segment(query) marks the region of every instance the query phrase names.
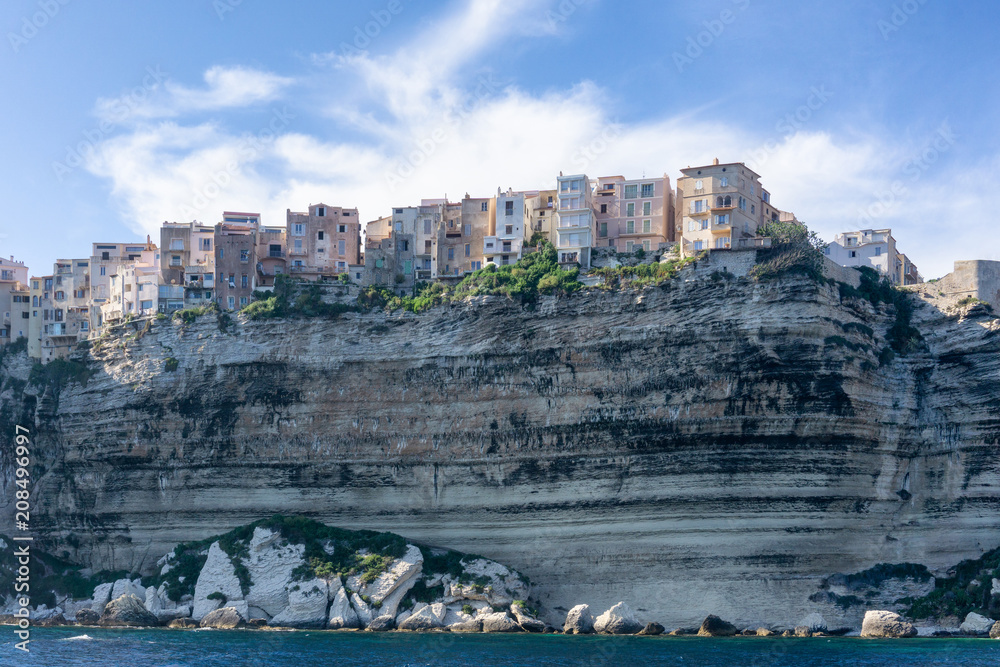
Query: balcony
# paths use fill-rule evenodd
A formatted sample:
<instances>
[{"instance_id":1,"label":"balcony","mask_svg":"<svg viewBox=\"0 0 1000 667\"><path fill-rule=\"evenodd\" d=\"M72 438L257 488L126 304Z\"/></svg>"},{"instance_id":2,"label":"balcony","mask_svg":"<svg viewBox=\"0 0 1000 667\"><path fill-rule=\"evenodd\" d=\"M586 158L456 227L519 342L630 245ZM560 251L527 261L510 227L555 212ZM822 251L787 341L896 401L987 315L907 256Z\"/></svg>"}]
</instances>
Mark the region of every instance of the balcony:
<instances>
[{"instance_id":1,"label":"balcony","mask_svg":"<svg viewBox=\"0 0 1000 667\"><path fill-rule=\"evenodd\" d=\"M288 255L293 256L304 256L308 254L307 250L303 248L296 249L291 247L288 251Z\"/></svg>"},{"instance_id":2,"label":"balcony","mask_svg":"<svg viewBox=\"0 0 1000 667\"><path fill-rule=\"evenodd\" d=\"M730 203L716 204L711 206L710 211L731 211L737 207L731 202Z\"/></svg>"},{"instance_id":3,"label":"balcony","mask_svg":"<svg viewBox=\"0 0 1000 667\"><path fill-rule=\"evenodd\" d=\"M286 256L284 251L270 250L268 254L268 258L283 258Z\"/></svg>"}]
</instances>

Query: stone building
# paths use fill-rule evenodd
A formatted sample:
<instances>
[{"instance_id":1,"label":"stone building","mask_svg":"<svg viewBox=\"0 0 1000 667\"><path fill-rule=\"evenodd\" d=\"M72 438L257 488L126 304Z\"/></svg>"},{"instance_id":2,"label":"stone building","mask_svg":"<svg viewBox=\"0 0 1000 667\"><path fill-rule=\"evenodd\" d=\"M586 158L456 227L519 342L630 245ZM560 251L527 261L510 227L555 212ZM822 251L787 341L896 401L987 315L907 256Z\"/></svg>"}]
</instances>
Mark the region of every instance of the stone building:
<instances>
[{"instance_id":1,"label":"stone building","mask_svg":"<svg viewBox=\"0 0 1000 667\"><path fill-rule=\"evenodd\" d=\"M30 308L30 293L28 281L28 268L21 262L16 262L12 255L9 260L0 258L0 319L0 345L14 342L23 337L27 338L29 330Z\"/></svg>"},{"instance_id":2,"label":"stone building","mask_svg":"<svg viewBox=\"0 0 1000 667\"><path fill-rule=\"evenodd\" d=\"M290 274L311 281L348 272L350 266L360 264L361 252L361 225L356 208L333 207L320 203L309 206L307 212L286 211L286 231Z\"/></svg>"},{"instance_id":3,"label":"stone building","mask_svg":"<svg viewBox=\"0 0 1000 667\"><path fill-rule=\"evenodd\" d=\"M211 226L194 221L189 223L165 223L161 226L160 249L161 285L160 302L166 312L186 307L199 307L211 302L214 297L215 283L215 253L214 249L215 227Z\"/></svg>"},{"instance_id":4,"label":"stone building","mask_svg":"<svg viewBox=\"0 0 1000 667\"><path fill-rule=\"evenodd\" d=\"M537 192L516 192L510 189L504 193L498 189L495 204L495 213L488 221L488 234L484 237L483 256L486 264L495 264L499 266L516 263L522 256L524 246L531 234L531 221L534 205L533 198L537 198Z\"/></svg>"},{"instance_id":5,"label":"stone building","mask_svg":"<svg viewBox=\"0 0 1000 667\"><path fill-rule=\"evenodd\" d=\"M256 254L257 260L257 289L267 291L273 288L276 276L288 273L287 264L287 233L285 227L267 226L262 226L258 229Z\"/></svg>"},{"instance_id":6,"label":"stone building","mask_svg":"<svg viewBox=\"0 0 1000 667\"><path fill-rule=\"evenodd\" d=\"M251 223L233 223L226 222L216 225L214 235L216 286L216 302L223 310L236 310L248 305L256 286L258 261L257 256L258 247L257 226Z\"/></svg>"}]
</instances>

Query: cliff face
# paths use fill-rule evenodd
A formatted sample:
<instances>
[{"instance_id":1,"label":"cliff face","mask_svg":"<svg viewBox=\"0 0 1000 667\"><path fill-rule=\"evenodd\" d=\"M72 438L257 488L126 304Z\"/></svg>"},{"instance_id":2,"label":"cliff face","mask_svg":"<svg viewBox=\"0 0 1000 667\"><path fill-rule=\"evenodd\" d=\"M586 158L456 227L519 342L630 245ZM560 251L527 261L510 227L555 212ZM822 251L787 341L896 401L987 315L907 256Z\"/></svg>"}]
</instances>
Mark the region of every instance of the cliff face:
<instances>
[{"instance_id":1,"label":"cliff face","mask_svg":"<svg viewBox=\"0 0 1000 667\"><path fill-rule=\"evenodd\" d=\"M841 299L836 287L797 278L759 284L744 279L676 281L644 291L596 292L541 300L533 311L496 297L437 308L422 315L348 315L335 322L311 320L236 323L225 332L207 315L191 326L163 320L140 338L96 352L90 381L22 398L8 388L1 396L7 415L33 415L41 478L35 482L33 529L96 568L147 570L178 541L199 539L275 513L306 514L331 525L392 531L413 540L481 553L530 575L534 594L551 616L584 601L602 610L624 599L645 619L686 626L712 612L739 623L791 623L817 609L831 621L857 622L864 607L845 610L808 600L832 572L856 572L880 562L918 562L939 569L997 546L1000 518L1000 324L979 307L962 319L923 303L913 315L927 348L878 367L891 315L859 299ZM13 504L10 462L5 460L6 489L0 502Z\"/></svg>"}]
</instances>

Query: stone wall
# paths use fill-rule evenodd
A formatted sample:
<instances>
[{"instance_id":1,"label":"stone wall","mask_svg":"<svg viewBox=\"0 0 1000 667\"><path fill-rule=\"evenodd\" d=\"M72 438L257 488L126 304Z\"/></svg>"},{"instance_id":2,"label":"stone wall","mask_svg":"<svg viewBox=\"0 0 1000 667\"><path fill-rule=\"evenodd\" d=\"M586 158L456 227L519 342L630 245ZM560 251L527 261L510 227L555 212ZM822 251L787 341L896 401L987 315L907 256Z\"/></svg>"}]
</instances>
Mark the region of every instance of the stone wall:
<instances>
[{"instance_id":1,"label":"stone wall","mask_svg":"<svg viewBox=\"0 0 1000 667\"><path fill-rule=\"evenodd\" d=\"M975 297L1000 309L1000 261L980 260L955 261L953 272L934 282L917 285L914 289L932 294L951 301L958 301L966 297Z\"/></svg>"}]
</instances>

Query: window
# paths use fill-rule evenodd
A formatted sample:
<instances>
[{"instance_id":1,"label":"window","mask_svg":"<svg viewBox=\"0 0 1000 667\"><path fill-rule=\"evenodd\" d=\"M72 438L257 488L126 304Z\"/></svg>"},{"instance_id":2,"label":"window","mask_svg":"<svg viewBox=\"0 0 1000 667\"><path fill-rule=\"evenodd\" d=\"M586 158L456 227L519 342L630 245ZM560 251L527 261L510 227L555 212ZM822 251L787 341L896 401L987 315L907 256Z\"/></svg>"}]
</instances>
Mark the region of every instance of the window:
<instances>
[{"instance_id":1,"label":"window","mask_svg":"<svg viewBox=\"0 0 1000 667\"><path fill-rule=\"evenodd\" d=\"M471 224L465 224L463 227L463 235L470 236L472 232L472 228Z\"/></svg>"},{"instance_id":2,"label":"window","mask_svg":"<svg viewBox=\"0 0 1000 667\"><path fill-rule=\"evenodd\" d=\"M408 240L400 240L398 246L399 249L404 252L408 252L409 249L408 244Z\"/></svg>"},{"instance_id":3,"label":"window","mask_svg":"<svg viewBox=\"0 0 1000 667\"><path fill-rule=\"evenodd\" d=\"M641 198L650 198L654 197L654 183L648 183L646 184L642 184L641 189Z\"/></svg>"},{"instance_id":4,"label":"window","mask_svg":"<svg viewBox=\"0 0 1000 667\"><path fill-rule=\"evenodd\" d=\"M181 266L181 257L178 255L172 255L170 265L176 267ZM105 267L101 266L101 276L105 275Z\"/></svg>"},{"instance_id":5,"label":"window","mask_svg":"<svg viewBox=\"0 0 1000 667\"><path fill-rule=\"evenodd\" d=\"M228 280L230 289L231 288L235 288L235 274L229 274L229 280Z\"/></svg>"},{"instance_id":6,"label":"window","mask_svg":"<svg viewBox=\"0 0 1000 667\"><path fill-rule=\"evenodd\" d=\"M423 222L424 230L424 234L430 234L431 232L431 220L426 218Z\"/></svg>"},{"instance_id":7,"label":"window","mask_svg":"<svg viewBox=\"0 0 1000 667\"><path fill-rule=\"evenodd\" d=\"M412 272L412 260L405 260L404 262L404 266L403 270L404 274L411 274Z\"/></svg>"},{"instance_id":8,"label":"window","mask_svg":"<svg viewBox=\"0 0 1000 667\"><path fill-rule=\"evenodd\" d=\"M488 202L482 202L481 205L481 211L485 212L488 211Z\"/></svg>"},{"instance_id":9,"label":"window","mask_svg":"<svg viewBox=\"0 0 1000 667\"><path fill-rule=\"evenodd\" d=\"M634 199L638 197L638 185L634 184L629 185L625 185L624 190L624 199Z\"/></svg>"},{"instance_id":10,"label":"window","mask_svg":"<svg viewBox=\"0 0 1000 667\"><path fill-rule=\"evenodd\" d=\"M294 250L297 252L302 252L303 246L303 241L300 239L295 239L294 242Z\"/></svg>"},{"instance_id":11,"label":"window","mask_svg":"<svg viewBox=\"0 0 1000 667\"><path fill-rule=\"evenodd\" d=\"M39 305L39 299L37 295L32 297L32 303L33 307L38 307Z\"/></svg>"},{"instance_id":12,"label":"window","mask_svg":"<svg viewBox=\"0 0 1000 667\"><path fill-rule=\"evenodd\" d=\"M600 207L600 213L605 214L607 213L607 204L601 204Z\"/></svg>"},{"instance_id":13,"label":"window","mask_svg":"<svg viewBox=\"0 0 1000 667\"><path fill-rule=\"evenodd\" d=\"M650 250L650 241L645 239L642 243L643 250L647 252Z\"/></svg>"},{"instance_id":14,"label":"window","mask_svg":"<svg viewBox=\"0 0 1000 667\"><path fill-rule=\"evenodd\" d=\"M730 223L730 218L729 214L724 214L720 215L715 215L715 223L718 225L726 225Z\"/></svg>"},{"instance_id":15,"label":"window","mask_svg":"<svg viewBox=\"0 0 1000 667\"><path fill-rule=\"evenodd\" d=\"M184 250L184 243L182 238L172 238L170 244L170 250ZM103 257L101 258L108 259ZM108 253L104 253L105 255Z\"/></svg>"},{"instance_id":16,"label":"window","mask_svg":"<svg viewBox=\"0 0 1000 667\"><path fill-rule=\"evenodd\" d=\"M229 296L228 299L228 308L231 310L235 308L235 297L233 296Z\"/></svg>"},{"instance_id":17,"label":"window","mask_svg":"<svg viewBox=\"0 0 1000 667\"><path fill-rule=\"evenodd\" d=\"M704 211L705 204L704 200L697 200L692 203L692 212L699 213Z\"/></svg>"},{"instance_id":18,"label":"window","mask_svg":"<svg viewBox=\"0 0 1000 667\"><path fill-rule=\"evenodd\" d=\"M346 255L346 240L340 239L342 240L338 240L338 255Z\"/></svg>"},{"instance_id":19,"label":"window","mask_svg":"<svg viewBox=\"0 0 1000 667\"><path fill-rule=\"evenodd\" d=\"M240 251L240 259L241 263L247 263L249 260L249 249L245 249Z\"/></svg>"},{"instance_id":20,"label":"window","mask_svg":"<svg viewBox=\"0 0 1000 667\"><path fill-rule=\"evenodd\" d=\"M248 297L244 296L240 298L240 305L243 306L247 306L248 304Z\"/></svg>"},{"instance_id":21,"label":"window","mask_svg":"<svg viewBox=\"0 0 1000 667\"><path fill-rule=\"evenodd\" d=\"M705 230L709 229L709 221L707 220L702 220L701 223L701 230Z\"/></svg>"},{"instance_id":22,"label":"window","mask_svg":"<svg viewBox=\"0 0 1000 667\"><path fill-rule=\"evenodd\" d=\"M633 251L634 243L631 241L627 241L626 244L626 252L629 253Z\"/></svg>"},{"instance_id":23,"label":"window","mask_svg":"<svg viewBox=\"0 0 1000 667\"><path fill-rule=\"evenodd\" d=\"M346 229L347 229L346 225L338 225L338 232L341 233L346 233Z\"/></svg>"},{"instance_id":24,"label":"window","mask_svg":"<svg viewBox=\"0 0 1000 667\"><path fill-rule=\"evenodd\" d=\"M454 248L448 248L447 257L448 260L453 260L454 258Z\"/></svg>"},{"instance_id":25,"label":"window","mask_svg":"<svg viewBox=\"0 0 1000 667\"><path fill-rule=\"evenodd\" d=\"M699 251L703 249L704 245L703 241L699 240L694 242L694 250Z\"/></svg>"},{"instance_id":26,"label":"window","mask_svg":"<svg viewBox=\"0 0 1000 667\"><path fill-rule=\"evenodd\" d=\"M316 213L317 217L325 217L326 212L326 208L324 207L317 207L316 209Z\"/></svg>"},{"instance_id":27,"label":"window","mask_svg":"<svg viewBox=\"0 0 1000 667\"><path fill-rule=\"evenodd\" d=\"M305 224L300 223L293 224L292 234L295 236L303 236L305 233Z\"/></svg>"},{"instance_id":28,"label":"window","mask_svg":"<svg viewBox=\"0 0 1000 667\"><path fill-rule=\"evenodd\" d=\"M604 238L608 236L608 222L601 222L599 226L599 237Z\"/></svg>"},{"instance_id":29,"label":"window","mask_svg":"<svg viewBox=\"0 0 1000 667\"><path fill-rule=\"evenodd\" d=\"M428 240L425 240L424 245L424 254L430 254L432 251L432 241Z\"/></svg>"},{"instance_id":30,"label":"window","mask_svg":"<svg viewBox=\"0 0 1000 667\"><path fill-rule=\"evenodd\" d=\"M212 239L206 238L201 238L200 241L200 249L203 251L212 251Z\"/></svg>"},{"instance_id":31,"label":"window","mask_svg":"<svg viewBox=\"0 0 1000 667\"><path fill-rule=\"evenodd\" d=\"M635 215L635 202L631 202L626 205L626 216L630 217Z\"/></svg>"},{"instance_id":32,"label":"window","mask_svg":"<svg viewBox=\"0 0 1000 667\"><path fill-rule=\"evenodd\" d=\"M695 182L695 186L696 190L703 190L703 182L702 180L698 180Z\"/></svg>"},{"instance_id":33,"label":"window","mask_svg":"<svg viewBox=\"0 0 1000 667\"><path fill-rule=\"evenodd\" d=\"M471 253L471 245L466 243L464 249L465 257L470 257Z\"/></svg>"},{"instance_id":34,"label":"window","mask_svg":"<svg viewBox=\"0 0 1000 667\"><path fill-rule=\"evenodd\" d=\"M317 240L321 240L320 241L324 240L324 231L320 230L322 231L318 231L317 236Z\"/></svg>"},{"instance_id":35,"label":"window","mask_svg":"<svg viewBox=\"0 0 1000 667\"><path fill-rule=\"evenodd\" d=\"M220 248L219 251L219 258L222 259L224 258L224 248Z\"/></svg>"},{"instance_id":36,"label":"window","mask_svg":"<svg viewBox=\"0 0 1000 667\"><path fill-rule=\"evenodd\" d=\"M505 216L513 216L513 208L514 202L509 200L505 202Z\"/></svg>"},{"instance_id":37,"label":"window","mask_svg":"<svg viewBox=\"0 0 1000 667\"><path fill-rule=\"evenodd\" d=\"M850 256L851 258L855 258L857 256L857 252L852 250L851 252L850 250Z\"/></svg>"},{"instance_id":38,"label":"window","mask_svg":"<svg viewBox=\"0 0 1000 667\"><path fill-rule=\"evenodd\" d=\"M482 262L480 261L472 261L471 264L471 268L473 271L480 270L482 267Z\"/></svg>"},{"instance_id":39,"label":"window","mask_svg":"<svg viewBox=\"0 0 1000 667\"><path fill-rule=\"evenodd\" d=\"M642 231L646 234L651 233L651 220L642 220Z\"/></svg>"},{"instance_id":40,"label":"window","mask_svg":"<svg viewBox=\"0 0 1000 667\"><path fill-rule=\"evenodd\" d=\"M881 256L882 252L882 248L881 246L877 246L875 249L875 256Z\"/></svg>"},{"instance_id":41,"label":"window","mask_svg":"<svg viewBox=\"0 0 1000 667\"><path fill-rule=\"evenodd\" d=\"M244 273L241 277L241 287L244 288L248 288L248 276Z\"/></svg>"},{"instance_id":42,"label":"window","mask_svg":"<svg viewBox=\"0 0 1000 667\"><path fill-rule=\"evenodd\" d=\"M727 176L724 176L720 178L720 186L723 187L728 187L729 183L729 180Z\"/></svg>"},{"instance_id":43,"label":"window","mask_svg":"<svg viewBox=\"0 0 1000 667\"><path fill-rule=\"evenodd\" d=\"M281 257L282 255L281 248L281 244L269 244L269 257Z\"/></svg>"},{"instance_id":44,"label":"window","mask_svg":"<svg viewBox=\"0 0 1000 667\"><path fill-rule=\"evenodd\" d=\"M751 210L751 214L755 214L755 205L751 205L750 210Z\"/></svg>"},{"instance_id":45,"label":"window","mask_svg":"<svg viewBox=\"0 0 1000 667\"><path fill-rule=\"evenodd\" d=\"M514 234L513 228L513 225L506 225L505 228L505 235L509 236Z\"/></svg>"},{"instance_id":46,"label":"window","mask_svg":"<svg viewBox=\"0 0 1000 667\"><path fill-rule=\"evenodd\" d=\"M626 220L626 234L635 234L635 220Z\"/></svg>"}]
</instances>

